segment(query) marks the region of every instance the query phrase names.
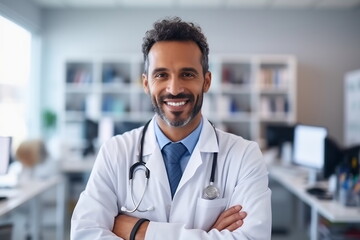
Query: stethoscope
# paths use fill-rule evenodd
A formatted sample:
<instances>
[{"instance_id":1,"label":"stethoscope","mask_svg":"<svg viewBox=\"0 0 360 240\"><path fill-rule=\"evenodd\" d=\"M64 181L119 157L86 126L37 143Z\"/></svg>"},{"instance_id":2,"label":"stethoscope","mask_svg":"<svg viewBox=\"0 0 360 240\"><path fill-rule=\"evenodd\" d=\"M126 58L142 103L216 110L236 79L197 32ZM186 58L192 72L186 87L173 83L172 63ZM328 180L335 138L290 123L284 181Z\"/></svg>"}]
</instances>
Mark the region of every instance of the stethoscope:
<instances>
[{"instance_id":1,"label":"stethoscope","mask_svg":"<svg viewBox=\"0 0 360 240\"><path fill-rule=\"evenodd\" d=\"M134 207L133 209L129 209L124 206L121 207L121 211L125 212L132 213L136 211L141 212L145 212L155 210L154 206L150 206L145 209L140 209L139 207L141 204L145 195L147 188L148 190L148 186L150 175L150 170L146 167L146 163L142 160L143 152L143 148L145 136L148 127L151 120L145 124L145 125L142 131L142 134L140 142L140 146L139 157L138 161L130 167L129 172L129 177L130 193L131 197ZM214 185L215 179L215 172L217 163L217 159L218 153L214 151L210 178L209 185L203 189L202 199L212 200L217 198L220 196L220 192L218 188ZM143 192L141 195L140 199L137 204L134 198L133 187L133 179L134 173L139 170L143 170L145 174L145 184ZM219 143L218 136L215 129L214 125L212 124L216 137L218 145Z\"/></svg>"}]
</instances>

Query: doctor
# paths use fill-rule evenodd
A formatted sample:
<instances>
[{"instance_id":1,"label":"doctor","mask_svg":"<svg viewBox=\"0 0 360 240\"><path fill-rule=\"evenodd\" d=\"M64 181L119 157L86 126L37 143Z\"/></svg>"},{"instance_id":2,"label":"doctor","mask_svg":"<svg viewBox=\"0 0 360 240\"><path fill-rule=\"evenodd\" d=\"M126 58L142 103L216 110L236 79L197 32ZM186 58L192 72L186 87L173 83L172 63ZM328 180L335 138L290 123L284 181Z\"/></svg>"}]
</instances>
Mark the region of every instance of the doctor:
<instances>
[{"instance_id":1,"label":"doctor","mask_svg":"<svg viewBox=\"0 0 360 240\"><path fill-rule=\"evenodd\" d=\"M102 239L144 239L149 240L240 239L271 239L271 192L268 187L268 174L258 144L217 129L201 114L204 93L209 90L211 82L211 74L208 69L208 56L209 50L206 39L199 27L191 23L184 22L179 18L169 18L155 23L154 28L146 33L142 47L145 63L143 78L144 90L149 94L156 114L147 125L114 137L104 144L100 150L85 190L81 195L73 214L71 224L71 240ZM177 146L175 152L171 153L167 150L170 145Z\"/></svg>"}]
</instances>

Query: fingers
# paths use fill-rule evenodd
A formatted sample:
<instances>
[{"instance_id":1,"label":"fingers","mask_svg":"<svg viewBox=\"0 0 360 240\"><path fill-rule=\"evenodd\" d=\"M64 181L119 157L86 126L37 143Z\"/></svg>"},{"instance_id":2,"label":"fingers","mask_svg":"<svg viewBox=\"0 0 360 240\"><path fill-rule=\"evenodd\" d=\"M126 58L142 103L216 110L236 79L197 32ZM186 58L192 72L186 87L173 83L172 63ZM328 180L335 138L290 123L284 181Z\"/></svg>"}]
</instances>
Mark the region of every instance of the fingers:
<instances>
[{"instance_id":1,"label":"fingers","mask_svg":"<svg viewBox=\"0 0 360 240\"><path fill-rule=\"evenodd\" d=\"M220 218L225 218L230 216L234 214L239 212L242 208L240 205L235 205L237 206L234 206L224 211L220 216Z\"/></svg>"},{"instance_id":2,"label":"fingers","mask_svg":"<svg viewBox=\"0 0 360 240\"><path fill-rule=\"evenodd\" d=\"M242 207L238 205L228 209L221 213L214 225L213 225L212 229L216 229L220 231L226 229L230 231L233 231L243 225L243 219L247 216L246 212L242 211L241 212Z\"/></svg>"},{"instance_id":3,"label":"fingers","mask_svg":"<svg viewBox=\"0 0 360 240\"><path fill-rule=\"evenodd\" d=\"M231 224L224 229L226 229L230 231L234 231L235 230L243 225L244 220L243 220L246 216L247 215L246 212L239 212L239 217L234 219L239 219L234 221L237 221Z\"/></svg>"}]
</instances>

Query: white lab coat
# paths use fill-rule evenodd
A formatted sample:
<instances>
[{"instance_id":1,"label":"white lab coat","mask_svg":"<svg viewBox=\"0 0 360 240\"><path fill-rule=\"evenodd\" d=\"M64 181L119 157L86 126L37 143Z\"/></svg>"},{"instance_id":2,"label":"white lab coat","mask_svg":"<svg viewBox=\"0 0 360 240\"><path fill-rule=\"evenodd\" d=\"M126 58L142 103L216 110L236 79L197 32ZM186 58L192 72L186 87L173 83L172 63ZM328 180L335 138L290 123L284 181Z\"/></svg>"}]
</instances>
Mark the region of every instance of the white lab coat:
<instances>
[{"instance_id":1,"label":"white lab coat","mask_svg":"<svg viewBox=\"0 0 360 240\"><path fill-rule=\"evenodd\" d=\"M234 135L217 130L219 145L217 142L214 130L210 123L205 119L200 137L181 179L176 192L172 201L167 175L161 152L157 143L154 131L154 118L146 132L143 154L143 158L150 172L149 185L140 209L145 209L153 206L154 210L146 212L135 212L128 215L151 220L145 236L145 240L206 239L259 239L263 240L271 238L271 192L268 187L268 173L260 151L257 144ZM141 132L142 127L121 135L115 136L103 145L97 158L85 190L81 195L73 214L71 224L71 240L104 239L120 239L111 232L114 223L114 219L121 211L122 205L131 210L134 206L131 199L129 183L129 169L138 159ZM247 213L243 226L232 232L228 231L209 230L221 212L228 208L239 203ZM213 200L202 199L202 191L209 183L213 156L213 152L218 152L218 158L215 181L221 195L219 199ZM144 171L136 171L134 177L134 198L137 203L143 191L145 183Z\"/></svg>"}]
</instances>

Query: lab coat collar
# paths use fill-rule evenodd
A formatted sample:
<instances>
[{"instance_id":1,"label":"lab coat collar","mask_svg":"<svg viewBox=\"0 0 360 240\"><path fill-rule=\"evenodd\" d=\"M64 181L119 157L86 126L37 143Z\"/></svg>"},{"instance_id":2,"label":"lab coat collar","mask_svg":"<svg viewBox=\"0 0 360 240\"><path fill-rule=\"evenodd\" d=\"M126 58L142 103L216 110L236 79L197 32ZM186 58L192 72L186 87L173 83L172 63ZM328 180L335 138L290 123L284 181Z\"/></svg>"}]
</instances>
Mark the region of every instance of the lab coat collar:
<instances>
[{"instance_id":1,"label":"lab coat collar","mask_svg":"<svg viewBox=\"0 0 360 240\"><path fill-rule=\"evenodd\" d=\"M213 129L213 127L211 123L204 117L203 118L203 125L200 136L198 141L197 146L200 152L209 152L207 153L219 152L219 148L216 135ZM144 142L143 156L147 156L148 155L153 154L156 149L159 149L156 138L154 128L154 124L156 124L156 120L154 115L151 121L147 130Z\"/></svg>"},{"instance_id":2,"label":"lab coat collar","mask_svg":"<svg viewBox=\"0 0 360 240\"><path fill-rule=\"evenodd\" d=\"M200 152L209 152L207 153L219 152L219 144L217 138L217 134L215 133L213 125L204 117L203 116L203 120L204 122L202 131L200 135L198 144Z\"/></svg>"}]
</instances>

